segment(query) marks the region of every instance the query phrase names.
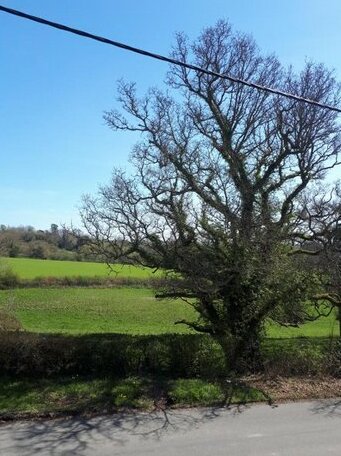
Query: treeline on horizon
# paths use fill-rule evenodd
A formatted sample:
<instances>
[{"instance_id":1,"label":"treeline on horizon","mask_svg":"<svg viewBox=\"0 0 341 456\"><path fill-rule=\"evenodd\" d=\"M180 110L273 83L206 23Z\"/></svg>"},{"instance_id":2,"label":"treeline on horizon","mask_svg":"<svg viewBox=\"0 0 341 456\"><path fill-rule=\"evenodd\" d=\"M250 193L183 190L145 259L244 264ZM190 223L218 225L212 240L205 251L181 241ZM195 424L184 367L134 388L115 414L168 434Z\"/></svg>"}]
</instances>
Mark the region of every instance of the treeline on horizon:
<instances>
[{"instance_id":1,"label":"treeline on horizon","mask_svg":"<svg viewBox=\"0 0 341 456\"><path fill-rule=\"evenodd\" d=\"M87 261L102 262L103 258L91 251L89 244L89 237L83 234L79 231L72 231L65 227L60 227L56 224L51 224L50 229L46 230L37 230L31 226L24 226L14 227L3 225L0 225L0 257L23 257L41 259L63 260L76 261Z\"/></svg>"}]
</instances>

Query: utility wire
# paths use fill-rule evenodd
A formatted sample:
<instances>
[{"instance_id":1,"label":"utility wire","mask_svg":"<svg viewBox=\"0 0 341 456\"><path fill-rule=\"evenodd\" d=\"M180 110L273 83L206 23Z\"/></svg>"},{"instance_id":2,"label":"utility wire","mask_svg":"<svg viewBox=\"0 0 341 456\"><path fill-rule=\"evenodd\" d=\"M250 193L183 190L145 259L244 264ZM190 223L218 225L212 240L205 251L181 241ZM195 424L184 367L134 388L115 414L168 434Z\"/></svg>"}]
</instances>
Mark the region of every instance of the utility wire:
<instances>
[{"instance_id":1,"label":"utility wire","mask_svg":"<svg viewBox=\"0 0 341 456\"><path fill-rule=\"evenodd\" d=\"M107 44L132 52L166 62L185 68L230 81L231 82L240 84L259 90L278 95L291 99L302 102L322 108L341 113L341 108L322 103L317 101L299 96L269 87L231 76L202 68L198 66L187 63L168 57L151 52L103 37L81 30L77 29L58 23L47 20L43 18L31 15L24 12L5 7L0 5L0 11L39 23L64 31L87 38Z\"/></svg>"}]
</instances>

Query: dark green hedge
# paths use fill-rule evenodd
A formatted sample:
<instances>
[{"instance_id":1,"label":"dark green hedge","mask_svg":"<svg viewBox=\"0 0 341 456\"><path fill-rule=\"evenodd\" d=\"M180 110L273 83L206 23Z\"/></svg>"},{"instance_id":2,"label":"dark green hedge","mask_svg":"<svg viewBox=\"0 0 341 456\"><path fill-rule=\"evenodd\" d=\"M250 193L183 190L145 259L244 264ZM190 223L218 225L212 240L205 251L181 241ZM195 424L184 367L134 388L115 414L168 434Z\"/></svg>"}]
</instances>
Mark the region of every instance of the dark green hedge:
<instances>
[{"instance_id":1,"label":"dark green hedge","mask_svg":"<svg viewBox=\"0 0 341 456\"><path fill-rule=\"evenodd\" d=\"M208 338L200 335L186 335L170 334L154 336L136 336L117 334L90 335L80 336L47 335L19 332L1 332L0 337L0 374L10 374L36 376L46 376L60 374L87 374L123 376L141 374L158 374L177 377L181 376L186 377L216 375L221 375L223 371L223 357L219 347Z\"/></svg>"},{"instance_id":2,"label":"dark green hedge","mask_svg":"<svg viewBox=\"0 0 341 456\"><path fill-rule=\"evenodd\" d=\"M152 336L136 336L120 334L99 334L76 336L52 335L20 332L0 332L0 375L11 375L37 377L44 377L58 375L80 375L113 376L118 377L134 375L164 375L170 377L190 377L215 378L224 376L224 359L221 349L209 336L172 334ZM291 339L265 340L262 349L264 370L270 375L314 375L320 373L327 373L341 376L341 359L340 355L341 345L336 341L317 339Z\"/></svg>"}]
</instances>

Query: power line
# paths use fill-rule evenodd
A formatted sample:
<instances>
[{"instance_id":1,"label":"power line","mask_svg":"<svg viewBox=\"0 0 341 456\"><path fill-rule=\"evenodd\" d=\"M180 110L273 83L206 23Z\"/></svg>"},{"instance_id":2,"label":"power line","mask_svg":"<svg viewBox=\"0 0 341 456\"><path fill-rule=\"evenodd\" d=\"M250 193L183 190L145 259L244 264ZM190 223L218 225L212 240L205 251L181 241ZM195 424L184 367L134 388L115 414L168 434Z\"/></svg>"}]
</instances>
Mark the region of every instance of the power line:
<instances>
[{"instance_id":1,"label":"power line","mask_svg":"<svg viewBox=\"0 0 341 456\"><path fill-rule=\"evenodd\" d=\"M202 68L198 66L182 62L178 60L138 48L97 35L81 30L35 16L20 11L5 7L0 5L0 11L42 24L83 37L87 38L107 44L132 52L166 62L192 70L227 80L234 83L238 83L255 89L282 96L291 99L340 113L341 113L341 108L340 108L289 93L280 90L265 86L238 78Z\"/></svg>"}]
</instances>

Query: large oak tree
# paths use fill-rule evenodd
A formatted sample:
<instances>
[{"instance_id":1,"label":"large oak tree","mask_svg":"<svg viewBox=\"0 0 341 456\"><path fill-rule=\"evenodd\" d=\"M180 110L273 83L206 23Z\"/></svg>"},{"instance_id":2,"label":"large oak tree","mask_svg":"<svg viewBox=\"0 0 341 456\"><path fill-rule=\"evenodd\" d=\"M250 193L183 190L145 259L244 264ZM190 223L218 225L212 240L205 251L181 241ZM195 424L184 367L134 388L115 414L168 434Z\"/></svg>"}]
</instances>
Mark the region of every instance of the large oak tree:
<instances>
[{"instance_id":1,"label":"large oak tree","mask_svg":"<svg viewBox=\"0 0 341 456\"><path fill-rule=\"evenodd\" d=\"M318 230L320 214L313 209L329 171L339 164L338 155L341 147L340 126L335 112L258 90L217 77L173 65L167 76L168 91L152 89L143 97L139 97L134 83L121 82L118 87L121 109L107 112L104 119L112 129L138 132L140 140L131 152L132 174L115 169L111 183L100 189L98 197L85 197L82 213L84 223L99 249L107 255L108 261L131 258L153 268L161 268L169 272L157 296L181 298L198 311L198 321L184 322L195 329L212 335L223 348L229 368L240 371L257 363L259 342L265 320L270 316L288 314L299 305L304 314L307 299L322 290L323 283L317 274L305 269L302 259L307 255L319 254L320 247L312 241ZM283 67L275 56L263 56L251 37L233 31L228 23L222 21L208 28L192 43L181 33L177 37L172 56L183 62L193 63L203 68L273 87L324 103L337 106L340 101L340 88L331 72L321 64L307 63L300 73ZM330 229L340 215L331 210L323 221ZM324 187L323 194L333 198L333 191ZM316 299L317 307L324 302Z\"/></svg>"}]
</instances>

